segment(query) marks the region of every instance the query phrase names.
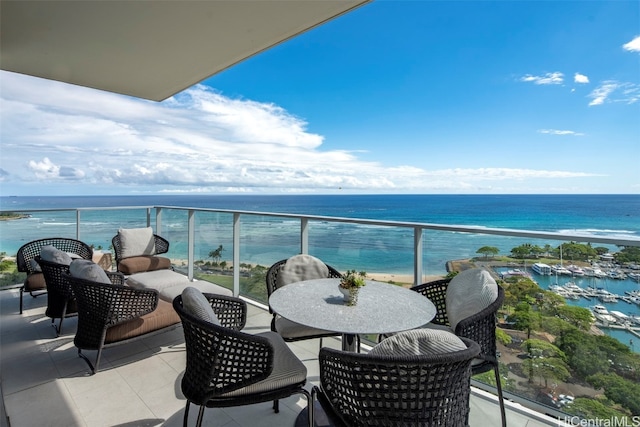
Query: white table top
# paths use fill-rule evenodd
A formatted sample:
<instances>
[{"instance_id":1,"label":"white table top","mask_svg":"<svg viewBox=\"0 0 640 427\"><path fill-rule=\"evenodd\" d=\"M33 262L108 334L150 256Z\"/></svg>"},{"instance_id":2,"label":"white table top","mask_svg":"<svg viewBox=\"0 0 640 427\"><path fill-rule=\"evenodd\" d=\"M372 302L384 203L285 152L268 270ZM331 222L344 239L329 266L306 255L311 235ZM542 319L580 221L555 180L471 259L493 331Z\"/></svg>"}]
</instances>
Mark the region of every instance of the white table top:
<instances>
[{"instance_id":1,"label":"white table top","mask_svg":"<svg viewBox=\"0 0 640 427\"><path fill-rule=\"evenodd\" d=\"M399 286L367 280L366 285L359 290L358 300L356 306L348 306L343 300L343 296L338 288L339 278L311 280L289 284L276 290L269 299L269 304L274 312L287 319L310 327L338 332L344 334L380 334L404 331L425 325L433 319L436 313L436 309L432 302L421 294Z\"/></svg>"}]
</instances>

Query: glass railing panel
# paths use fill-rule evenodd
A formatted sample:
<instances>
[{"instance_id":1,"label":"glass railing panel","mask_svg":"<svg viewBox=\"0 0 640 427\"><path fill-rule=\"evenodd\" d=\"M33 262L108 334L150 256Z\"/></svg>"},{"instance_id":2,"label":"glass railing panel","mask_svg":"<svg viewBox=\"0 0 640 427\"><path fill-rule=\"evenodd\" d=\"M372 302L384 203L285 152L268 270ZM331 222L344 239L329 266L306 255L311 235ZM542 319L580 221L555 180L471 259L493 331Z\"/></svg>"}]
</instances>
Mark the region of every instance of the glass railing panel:
<instances>
[{"instance_id":1,"label":"glass railing panel","mask_svg":"<svg viewBox=\"0 0 640 427\"><path fill-rule=\"evenodd\" d=\"M343 223L323 221L309 221L309 253L321 259L341 272L349 270L365 271L370 278L409 286L413 283L413 262L414 244L412 228L391 227L363 224Z\"/></svg>"},{"instance_id":2,"label":"glass railing panel","mask_svg":"<svg viewBox=\"0 0 640 427\"><path fill-rule=\"evenodd\" d=\"M301 244L300 231L300 220L296 218L263 216L259 215L242 215L241 220L240 255L241 263L245 264L245 274L241 274L240 287L240 293L267 304L266 277L266 271L274 263L300 253Z\"/></svg>"},{"instance_id":3,"label":"glass railing panel","mask_svg":"<svg viewBox=\"0 0 640 427\"><path fill-rule=\"evenodd\" d=\"M142 228L147 226L147 208L142 208L138 209L120 209L98 210L80 210L79 236L80 240L90 245L96 250L107 251L113 253L112 239L118 232L119 228ZM154 219L152 216L152 226L155 231Z\"/></svg>"}]
</instances>

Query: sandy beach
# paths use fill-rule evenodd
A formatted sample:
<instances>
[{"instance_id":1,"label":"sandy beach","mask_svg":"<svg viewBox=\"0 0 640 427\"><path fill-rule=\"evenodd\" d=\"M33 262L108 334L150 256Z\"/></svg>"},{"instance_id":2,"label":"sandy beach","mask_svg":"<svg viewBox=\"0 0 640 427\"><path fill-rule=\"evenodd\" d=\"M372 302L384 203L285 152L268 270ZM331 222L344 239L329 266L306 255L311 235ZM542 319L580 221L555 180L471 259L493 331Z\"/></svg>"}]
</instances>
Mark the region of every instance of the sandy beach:
<instances>
[{"instance_id":1,"label":"sandy beach","mask_svg":"<svg viewBox=\"0 0 640 427\"><path fill-rule=\"evenodd\" d=\"M367 277L372 280L383 282L391 282L409 285L413 285L413 274L402 274L380 273L371 273L367 272ZM444 276L436 275L423 276L423 283L441 279ZM176 266L187 266L187 259L171 259L171 263ZM233 264L229 261L227 261L226 268L231 269Z\"/></svg>"}]
</instances>

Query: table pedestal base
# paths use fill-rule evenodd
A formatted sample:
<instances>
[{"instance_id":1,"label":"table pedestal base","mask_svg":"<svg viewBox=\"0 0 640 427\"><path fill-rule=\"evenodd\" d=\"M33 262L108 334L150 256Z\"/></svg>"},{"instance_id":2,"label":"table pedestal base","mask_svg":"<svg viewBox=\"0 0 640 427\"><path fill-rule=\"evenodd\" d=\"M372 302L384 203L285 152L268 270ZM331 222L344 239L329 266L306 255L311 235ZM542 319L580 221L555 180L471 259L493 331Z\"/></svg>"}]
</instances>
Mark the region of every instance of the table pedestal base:
<instances>
[{"instance_id":1,"label":"table pedestal base","mask_svg":"<svg viewBox=\"0 0 640 427\"><path fill-rule=\"evenodd\" d=\"M327 416L321 404L317 400L314 403L314 427L331 427L336 426L332 422ZM304 408L299 414L297 418L295 423L295 427L308 427L309 425L307 408Z\"/></svg>"}]
</instances>

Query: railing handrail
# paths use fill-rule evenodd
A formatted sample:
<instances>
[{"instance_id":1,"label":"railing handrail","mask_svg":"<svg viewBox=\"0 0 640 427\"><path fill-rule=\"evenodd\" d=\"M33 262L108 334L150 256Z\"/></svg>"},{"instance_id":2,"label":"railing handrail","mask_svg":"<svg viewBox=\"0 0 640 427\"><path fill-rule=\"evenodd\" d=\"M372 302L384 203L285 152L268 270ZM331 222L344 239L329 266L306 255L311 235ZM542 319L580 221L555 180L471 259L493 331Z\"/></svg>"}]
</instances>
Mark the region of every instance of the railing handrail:
<instances>
[{"instance_id":1,"label":"railing handrail","mask_svg":"<svg viewBox=\"0 0 640 427\"><path fill-rule=\"evenodd\" d=\"M16 212L26 213L35 212L86 211L152 209L166 209L190 211L196 211L245 215L254 216L262 216L334 222L366 225L417 229L482 234L516 237L598 243L622 246L633 246L640 247L640 238L624 238L609 236L598 236L579 234L526 230L506 228L497 228L468 225L453 225L408 221L374 220L370 219L289 213L223 209L213 208L191 207L164 205L145 205L141 206L57 208L36 209L0 210L0 214Z\"/></svg>"}]
</instances>

